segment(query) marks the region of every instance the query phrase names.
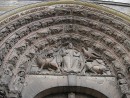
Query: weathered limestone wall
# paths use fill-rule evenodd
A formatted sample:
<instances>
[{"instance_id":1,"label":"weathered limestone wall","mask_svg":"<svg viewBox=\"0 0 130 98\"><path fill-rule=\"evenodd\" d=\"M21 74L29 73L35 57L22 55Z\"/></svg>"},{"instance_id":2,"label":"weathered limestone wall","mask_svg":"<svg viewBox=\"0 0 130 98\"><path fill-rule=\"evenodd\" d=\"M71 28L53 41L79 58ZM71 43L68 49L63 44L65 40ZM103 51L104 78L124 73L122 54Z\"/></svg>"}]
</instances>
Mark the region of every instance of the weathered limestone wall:
<instances>
[{"instance_id":1,"label":"weathered limestone wall","mask_svg":"<svg viewBox=\"0 0 130 98\"><path fill-rule=\"evenodd\" d=\"M76 86L80 88L83 87L85 87L97 90L97 91L101 92L109 98L120 98L121 94L120 96L120 91L118 91L118 87L116 87L117 83L115 78L113 77L94 77L78 76L73 75L67 76L55 76L43 75L45 76L39 75L40 76L32 75L28 75L27 78L25 88L24 88L22 93L23 97L24 98L34 98L38 93L50 88L57 87L61 87L61 89L65 86ZM98 96L96 97L98 98L100 96L101 98L105 98L103 97L101 97L101 95L89 89L88 93L94 95ZM80 92L82 90L78 89L75 89L75 93L76 91ZM55 91L50 91L50 93L52 93ZM59 92L60 94L60 91L56 91L57 93Z\"/></svg>"}]
</instances>

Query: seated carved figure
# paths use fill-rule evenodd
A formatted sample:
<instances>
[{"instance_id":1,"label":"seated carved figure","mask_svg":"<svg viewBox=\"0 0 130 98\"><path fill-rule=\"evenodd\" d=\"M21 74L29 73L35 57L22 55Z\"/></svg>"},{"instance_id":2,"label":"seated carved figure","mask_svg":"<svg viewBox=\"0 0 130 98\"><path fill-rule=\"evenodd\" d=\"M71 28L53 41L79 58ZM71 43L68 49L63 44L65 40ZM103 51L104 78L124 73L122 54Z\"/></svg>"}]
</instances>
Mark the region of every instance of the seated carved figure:
<instances>
[{"instance_id":1,"label":"seated carved figure","mask_svg":"<svg viewBox=\"0 0 130 98\"><path fill-rule=\"evenodd\" d=\"M70 43L68 44L68 48L63 51L63 57L62 55L63 59L63 70L68 73L68 72L73 73L80 73L82 69L83 65L83 61L81 55L81 53L79 51L75 50L73 45L74 44Z\"/></svg>"}]
</instances>

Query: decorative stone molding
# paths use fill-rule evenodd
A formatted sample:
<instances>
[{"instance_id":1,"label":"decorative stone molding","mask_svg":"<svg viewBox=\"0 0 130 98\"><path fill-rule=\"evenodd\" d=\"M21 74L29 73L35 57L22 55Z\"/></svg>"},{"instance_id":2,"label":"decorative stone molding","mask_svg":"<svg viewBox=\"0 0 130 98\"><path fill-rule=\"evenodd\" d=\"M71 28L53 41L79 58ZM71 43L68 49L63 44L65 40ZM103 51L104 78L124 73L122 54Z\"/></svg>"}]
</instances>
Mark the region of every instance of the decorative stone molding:
<instances>
[{"instance_id":1,"label":"decorative stone molding","mask_svg":"<svg viewBox=\"0 0 130 98\"><path fill-rule=\"evenodd\" d=\"M0 84L9 87L9 91L15 93L9 96L18 96L24 87L26 78L26 75L47 75L45 74L54 75L73 74L82 75L86 75L90 72L89 76L95 76L93 75L104 76L115 76L119 84L118 86L121 88L121 92L126 95L129 89L129 80L125 79L128 77L128 70L130 63L130 43L129 22L126 21L130 19L129 19L120 14L118 15L112 11L104 9L92 4L90 6L86 3L84 4L78 1L70 2L72 1L57 1L57 2L50 4L49 3L42 6L27 9L6 18L0 22L1 27L0 28L0 66L2 70L1 80ZM69 63L67 59L71 60ZM123 74L121 76L118 72Z\"/></svg>"}]
</instances>

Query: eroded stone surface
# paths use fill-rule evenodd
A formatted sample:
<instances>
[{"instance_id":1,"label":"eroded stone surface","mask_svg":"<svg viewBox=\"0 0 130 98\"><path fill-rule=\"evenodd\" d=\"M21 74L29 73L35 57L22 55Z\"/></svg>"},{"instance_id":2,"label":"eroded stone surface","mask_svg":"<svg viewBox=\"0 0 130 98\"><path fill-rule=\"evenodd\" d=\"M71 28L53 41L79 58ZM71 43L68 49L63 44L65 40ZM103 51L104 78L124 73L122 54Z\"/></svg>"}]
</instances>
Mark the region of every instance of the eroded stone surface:
<instances>
[{"instance_id":1,"label":"eroded stone surface","mask_svg":"<svg viewBox=\"0 0 130 98\"><path fill-rule=\"evenodd\" d=\"M71 4L57 4L50 6L46 6L35 8L25 11L19 13L6 19L1 22L0 39L0 58L1 80L0 85L6 90L1 94L2 96L6 93L7 97L24 98L32 98L46 87L64 86L74 86L89 87L98 91L104 94L109 98L121 98L121 94L128 97L129 87L128 80L127 78L129 73L130 57L129 41L130 41L129 27L129 23L121 18L107 12L93 8L81 5ZM35 91L32 91L34 86L37 87ZM111 88L111 91L106 91L107 88Z\"/></svg>"}]
</instances>

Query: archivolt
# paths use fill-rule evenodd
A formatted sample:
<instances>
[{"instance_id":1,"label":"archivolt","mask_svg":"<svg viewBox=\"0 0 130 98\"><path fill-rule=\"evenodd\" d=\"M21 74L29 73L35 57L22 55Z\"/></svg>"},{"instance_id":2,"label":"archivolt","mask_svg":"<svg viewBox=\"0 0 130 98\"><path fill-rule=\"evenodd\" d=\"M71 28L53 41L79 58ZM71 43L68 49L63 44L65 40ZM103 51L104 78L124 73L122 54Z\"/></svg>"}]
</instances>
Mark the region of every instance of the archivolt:
<instances>
[{"instance_id":1,"label":"archivolt","mask_svg":"<svg viewBox=\"0 0 130 98\"><path fill-rule=\"evenodd\" d=\"M29 61L32 57L30 55L41 49L44 49L47 45L51 45L55 44L63 39L70 40L75 40L78 45L92 48L94 50L104 58L107 62L111 64L112 70L116 75L117 73L113 71L115 70L122 73L127 77L128 75L128 68L130 64L130 31L129 18L125 18L124 15L117 15L117 13L114 14L114 11L108 9L102 8L96 5L78 2L62 2L58 2L38 4L31 5L27 7L28 9L21 10L20 7L16 12L20 10L21 12L13 14L14 12L11 13L14 15L9 14L10 16L6 15L1 16L2 19L3 16L7 18L0 22L0 35L0 63L3 75L4 75L6 70L10 70L13 74L12 77L18 74L17 70L24 61Z\"/></svg>"}]
</instances>

